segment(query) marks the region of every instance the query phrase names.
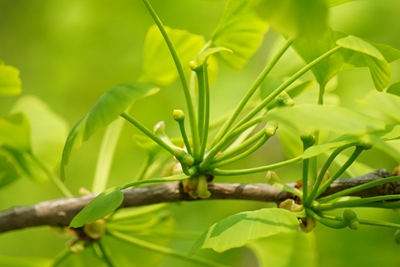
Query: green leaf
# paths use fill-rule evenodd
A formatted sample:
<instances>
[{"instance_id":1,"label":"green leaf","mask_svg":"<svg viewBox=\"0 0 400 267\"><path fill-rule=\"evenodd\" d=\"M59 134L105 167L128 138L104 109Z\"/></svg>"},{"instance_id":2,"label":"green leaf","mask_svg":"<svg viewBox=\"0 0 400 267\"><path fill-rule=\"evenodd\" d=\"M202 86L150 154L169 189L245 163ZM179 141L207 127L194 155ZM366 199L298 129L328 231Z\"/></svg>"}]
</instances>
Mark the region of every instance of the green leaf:
<instances>
[{"instance_id":1,"label":"green leaf","mask_svg":"<svg viewBox=\"0 0 400 267\"><path fill-rule=\"evenodd\" d=\"M172 83L179 76L169 51L161 34L156 25L151 26L149 29L144 44L142 72L137 80L141 82L149 83L161 86L166 86ZM189 31L173 29L166 27L165 28L171 40L180 59L182 65L188 72L190 71L189 62L195 58L196 54L200 52L205 43L204 37L190 33Z\"/></svg>"},{"instance_id":2,"label":"green leaf","mask_svg":"<svg viewBox=\"0 0 400 267\"><path fill-rule=\"evenodd\" d=\"M21 112L25 114L31 126L32 153L36 156L51 169L54 169L60 163L63 146L68 134L68 125L66 121L50 109L48 105L38 98L30 95L26 95L21 97L11 110L14 112Z\"/></svg>"},{"instance_id":3,"label":"green leaf","mask_svg":"<svg viewBox=\"0 0 400 267\"><path fill-rule=\"evenodd\" d=\"M325 30L316 35L308 36L305 38L299 38L295 40L292 46L305 62L309 63L321 55L328 51L337 46L335 42L338 39L342 38L346 36L346 34L333 30L328 27ZM317 82L321 85L325 85L331 79L340 71L347 66L343 53L339 52L334 54L320 62L311 69L316 78Z\"/></svg>"},{"instance_id":4,"label":"green leaf","mask_svg":"<svg viewBox=\"0 0 400 267\"><path fill-rule=\"evenodd\" d=\"M52 264L53 260L44 258L40 258L36 257L35 258L31 257L14 257L0 256L0 266L5 267L48 267L52 266Z\"/></svg>"},{"instance_id":5,"label":"green leaf","mask_svg":"<svg viewBox=\"0 0 400 267\"><path fill-rule=\"evenodd\" d=\"M357 0L327 0L327 4L329 8L339 5L350 2L355 1Z\"/></svg>"},{"instance_id":6,"label":"green leaf","mask_svg":"<svg viewBox=\"0 0 400 267\"><path fill-rule=\"evenodd\" d=\"M302 37L315 35L319 35L319 33L325 31L327 24L328 7L325 0L282 0L278 1L272 0L251 0L255 10L263 18L267 20L273 28L274 28L285 37Z\"/></svg>"},{"instance_id":7,"label":"green leaf","mask_svg":"<svg viewBox=\"0 0 400 267\"><path fill-rule=\"evenodd\" d=\"M397 96L400 96L400 81L398 82L396 82L389 86L386 92Z\"/></svg>"},{"instance_id":8,"label":"green leaf","mask_svg":"<svg viewBox=\"0 0 400 267\"><path fill-rule=\"evenodd\" d=\"M391 69L388 63L385 58L380 51L372 44L366 41L361 39L354 36L348 36L338 40L335 42L340 46L349 50L357 52L349 58L351 64L357 66L363 66L365 65L369 67L374 84L377 90L381 91L387 87L389 83L391 74Z\"/></svg>"},{"instance_id":9,"label":"green leaf","mask_svg":"<svg viewBox=\"0 0 400 267\"><path fill-rule=\"evenodd\" d=\"M224 12L220 22L210 38L213 47L224 47L233 51L233 54L222 53L217 55L234 70L240 70L257 50L261 44L264 34L268 28L268 24L258 17L247 0L228 0L226 3Z\"/></svg>"},{"instance_id":10,"label":"green leaf","mask_svg":"<svg viewBox=\"0 0 400 267\"><path fill-rule=\"evenodd\" d=\"M311 105L299 105L292 107L285 107L269 111L265 117L268 120L274 120L281 124L291 128L298 132L299 134L307 131L314 132L312 131L323 129L342 134L347 133L353 135L358 135L367 133L372 131L385 129L385 123L381 121L360 113L347 109L333 106Z\"/></svg>"},{"instance_id":11,"label":"green leaf","mask_svg":"<svg viewBox=\"0 0 400 267\"><path fill-rule=\"evenodd\" d=\"M282 233L287 233L296 229L300 225L295 214L287 210L275 208L267 208L254 211L242 212L231 216L224 219L210 227L196 242L189 252L189 257L201 249L210 248L218 252L222 252L232 248L241 247L249 243L258 239Z\"/></svg>"},{"instance_id":12,"label":"green leaf","mask_svg":"<svg viewBox=\"0 0 400 267\"><path fill-rule=\"evenodd\" d=\"M344 146L354 142L356 142L360 140L356 137L348 135L343 135L329 142L322 144L310 147L303 153L302 158L305 159L317 156L326 152L329 150Z\"/></svg>"},{"instance_id":13,"label":"green leaf","mask_svg":"<svg viewBox=\"0 0 400 267\"><path fill-rule=\"evenodd\" d=\"M106 216L115 211L121 204L124 198L122 191L118 187L114 187L107 190L101 193L97 196L77 214L71 222L69 226L75 228L80 227L88 223L93 222Z\"/></svg>"},{"instance_id":14,"label":"green leaf","mask_svg":"<svg viewBox=\"0 0 400 267\"><path fill-rule=\"evenodd\" d=\"M103 94L103 95L91 109L73 128L69 134L63 151L61 166L61 176L64 180L64 167L68 162L69 158L73 152L77 150L81 145L85 141L100 127L106 126L112 122L136 100L156 93L159 89L152 85L132 82L131 82L118 85L111 88Z\"/></svg>"},{"instance_id":15,"label":"green leaf","mask_svg":"<svg viewBox=\"0 0 400 267\"><path fill-rule=\"evenodd\" d=\"M292 231L288 233L282 233L258 240L248 245L249 248L254 252L260 267L268 267L272 266L277 267L304 267L302 266L314 267L318 266L318 252L315 237L313 233L304 233L296 231Z\"/></svg>"},{"instance_id":16,"label":"green leaf","mask_svg":"<svg viewBox=\"0 0 400 267\"><path fill-rule=\"evenodd\" d=\"M207 60L210 56L214 54L222 51L226 51L232 53L232 50L228 49L224 47L211 47L213 48L208 48L198 54L194 60L190 62L190 65L193 70L203 65Z\"/></svg>"},{"instance_id":17,"label":"green leaf","mask_svg":"<svg viewBox=\"0 0 400 267\"><path fill-rule=\"evenodd\" d=\"M17 169L17 164L13 158L6 150L0 149L0 187L2 187L14 181L20 177L20 172L18 168Z\"/></svg>"},{"instance_id":18,"label":"green leaf","mask_svg":"<svg viewBox=\"0 0 400 267\"><path fill-rule=\"evenodd\" d=\"M15 95L19 94L21 91L21 81L19 77L19 71L17 68L10 66L4 65L0 60L0 96Z\"/></svg>"},{"instance_id":19,"label":"green leaf","mask_svg":"<svg viewBox=\"0 0 400 267\"><path fill-rule=\"evenodd\" d=\"M400 123L400 98L394 95L375 91L371 91L364 100L358 101L359 104L366 107L379 113L379 115L384 117L388 120L395 123Z\"/></svg>"},{"instance_id":20,"label":"green leaf","mask_svg":"<svg viewBox=\"0 0 400 267\"><path fill-rule=\"evenodd\" d=\"M2 118L0 118L0 145L3 146L10 147L17 150L27 151L31 151L30 136L30 127L29 122L25 115L21 113L15 113Z\"/></svg>"}]
</instances>

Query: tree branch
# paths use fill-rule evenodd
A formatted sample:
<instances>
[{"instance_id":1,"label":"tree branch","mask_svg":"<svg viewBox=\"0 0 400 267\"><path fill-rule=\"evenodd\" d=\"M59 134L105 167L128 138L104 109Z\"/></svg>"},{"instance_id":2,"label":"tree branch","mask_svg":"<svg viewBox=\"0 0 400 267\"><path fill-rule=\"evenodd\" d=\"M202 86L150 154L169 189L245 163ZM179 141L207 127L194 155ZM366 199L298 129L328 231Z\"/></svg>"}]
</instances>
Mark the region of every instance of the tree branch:
<instances>
[{"instance_id":1,"label":"tree branch","mask_svg":"<svg viewBox=\"0 0 400 267\"><path fill-rule=\"evenodd\" d=\"M119 208L131 207L170 202L231 199L242 200L246 200L278 203L292 196L267 184L213 183L208 185L212 196L208 199L194 199L184 192L180 182L174 182L157 185L134 188L123 190L124 196L123 202ZM30 227L47 225L52 226L68 226L75 215L97 195L93 194L87 196L58 199L39 203L35 205L16 207L0 212L0 233ZM394 175L383 169L381 169L356 178L340 179L336 181L325 191L323 195L329 195L342 190L376 180L383 179ZM357 192L355 195L362 197L369 197L381 195L396 194L400 194L400 181L385 184ZM288 184L292 186L295 184Z\"/></svg>"}]
</instances>

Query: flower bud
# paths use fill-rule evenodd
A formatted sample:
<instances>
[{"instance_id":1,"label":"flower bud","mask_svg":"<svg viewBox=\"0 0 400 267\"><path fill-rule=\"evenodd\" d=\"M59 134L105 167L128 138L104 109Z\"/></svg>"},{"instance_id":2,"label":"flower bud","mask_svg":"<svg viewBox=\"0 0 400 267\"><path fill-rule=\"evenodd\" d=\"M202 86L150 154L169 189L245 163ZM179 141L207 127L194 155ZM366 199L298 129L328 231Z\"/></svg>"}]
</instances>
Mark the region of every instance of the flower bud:
<instances>
[{"instance_id":1,"label":"flower bud","mask_svg":"<svg viewBox=\"0 0 400 267\"><path fill-rule=\"evenodd\" d=\"M105 227L106 223L104 219L100 219L94 222L85 224L83 227L83 231L84 231L86 235L93 239L98 240L102 238L105 232Z\"/></svg>"},{"instance_id":2,"label":"flower bud","mask_svg":"<svg viewBox=\"0 0 400 267\"><path fill-rule=\"evenodd\" d=\"M359 224L358 219L356 213L349 209L345 209L343 213L343 218L347 223L349 228L355 230L357 230L359 228Z\"/></svg>"},{"instance_id":3,"label":"flower bud","mask_svg":"<svg viewBox=\"0 0 400 267\"><path fill-rule=\"evenodd\" d=\"M175 121L183 121L185 117L185 115L183 111L179 109L175 109L173 112L173 116Z\"/></svg>"}]
</instances>

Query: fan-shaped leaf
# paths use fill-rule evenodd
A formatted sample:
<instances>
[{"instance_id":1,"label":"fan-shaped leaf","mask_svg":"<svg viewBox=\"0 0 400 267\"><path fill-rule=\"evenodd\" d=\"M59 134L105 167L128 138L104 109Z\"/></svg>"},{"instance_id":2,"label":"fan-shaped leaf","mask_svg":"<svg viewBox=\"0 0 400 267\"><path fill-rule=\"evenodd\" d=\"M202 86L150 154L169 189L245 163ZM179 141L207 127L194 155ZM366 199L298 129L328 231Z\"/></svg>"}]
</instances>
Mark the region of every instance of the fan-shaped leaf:
<instances>
[{"instance_id":1,"label":"fan-shaped leaf","mask_svg":"<svg viewBox=\"0 0 400 267\"><path fill-rule=\"evenodd\" d=\"M80 227L87 223L93 222L106 216L115 211L121 204L124 198L124 196L120 188L111 188L101 193L96 197L78 213L70 223L70 227L76 227L74 228Z\"/></svg>"},{"instance_id":2,"label":"fan-shaped leaf","mask_svg":"<svg viewBox=\"0 0 400 267\"><path fill-rule=\"evenodd\" d=\"M296 231L290 231L292 232L278 234L262 239L261 239L249 244L248 246L255 254L258 260L260 267L268 267L272 266L277 267L304 267L302 266L315 267L317 266L317 250L315 237L313 233L304 233Z\"/></svg>"},{"instance_id":3,"label":"fan-shaped leaf","mask_svg":"<svg viewBox=\"0 0 400 267\"><path fill-rule=\"evenodd\" d=\"M217 55L223 60L234 70L241 70L252 55L253 55L261 44L264 34L268 28L268 24L266 22L259 18L250 5L248 0L228 0L226 4L224 12L220 22L210 38L213 47L224 47L233 51L233 54L222 53Z\"/></svg>"},{"instance_id":4,"label":"fan-shaped leaf","mask_svg":"<svg viewBox=\"0 0 400 267\"><path fill-rule=\"evenodd\" d=\"M143 97L151 95L157 92L159 89L152 85L132 82L118 85L111 88L107 91L91 109L73 128L69 134L63 151L61 166L61 176L64 180L64 167L68 162L69 158L73 152L77 150L81 145L85 141L100 127L106 126L113 121L123 112L136 100Z\"/></svg>"},{"instance_id":5,"label":"fan-shaped leaf","mask_svg":"<svg viewBox=\"0 0 400 267\"><path fill-rule=\"evenodd\" d=\"M306 131L310 131L312 132L319 129L324 129L343 134L348 133L348 134L357 135L367 133L373 131L385 129L385 123L381 121L360 113L347 109L333 106L311 105L298 105L293 107L286 107L269 111L265 118L268 120L274 120L281 124L292 128L301 134Z\"/></svg>"},{"instance_id":6,"label":"fan-shaped leaf","mask_svg":"<svg viewBox=\"0 0 400 267\"><path fill-rule=\"evenodd\" d=\"M210 248L218 252L222 252L232 248L240 247L258 239L282 233L287 233L296 229L299 224L298 220L295 214L287 210L275 208L268 209L262 209L254 211L242 212L231 216L224 219L210 227L197 241L191 249L189 253L190 256L200 249Z\"/></svg>"},{"instance_id":7,"label":"fan-shaped leaf","mask_svg":"<svg viewBox=\"0 0 400 267\"><path fill-rule=\"evenodd\" d=\"M167 46L161 34L156 25L149 28L145 41L143 55L143 62L142 71L137 81L154 84L160 86L166 86L170 84L179 76ZM204 36L196 35L184 30L172 29L166 26L165 28L168 34L180 59L182 65L186 71L190 72L189 62L195 58L197 53L201 50L205 43Z\"/></svg>"},{"instance_id":8,"label":"fan-shaped leaf","mask_svg":"<svg viewBox=\"0 0 400 267\"><path fill-rule=\"evenodd\" d=\"M395 83L394 83L391 85L389 87L386 92L394 95L400 96L400 81Z\"/></svg>"}]
</instances>

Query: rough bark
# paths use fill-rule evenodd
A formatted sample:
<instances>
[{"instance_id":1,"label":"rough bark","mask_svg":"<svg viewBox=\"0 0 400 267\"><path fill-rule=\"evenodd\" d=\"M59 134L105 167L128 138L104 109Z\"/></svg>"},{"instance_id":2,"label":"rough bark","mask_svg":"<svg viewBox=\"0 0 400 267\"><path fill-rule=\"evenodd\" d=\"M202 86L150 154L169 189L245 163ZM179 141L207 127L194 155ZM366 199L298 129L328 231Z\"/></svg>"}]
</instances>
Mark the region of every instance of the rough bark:
<instances>
[{"instance_id":1,"label":"rough bark","mask_svg":"<svg viewBox=\"0 0 400 267\"><path fill-rule=\"evenodd\" d=\"M180 182L174 182L157 185L134 188L123 190L124 196L124 200L119 208L131 207L170 202L215 200L231 199L270 202L278 203L292 196L267 184L214 183L208 185L212 196L208 199L194 199L184 192ZM70 198L64 198L42 202L35 205L15 207L0 212L0 233L30 227L47 225L52 226L68 226L74 216L97 195L92 195ZM340 179L336 181L325 191L324 195L329 195L342 190L376 180L394 176L386 170L378 170L356 178ZM381 195L396 194L400 194L400 181L397 182L387 183L358 192L355 195L362 197L369 197Z\"/></svg>"}]
</instances>

